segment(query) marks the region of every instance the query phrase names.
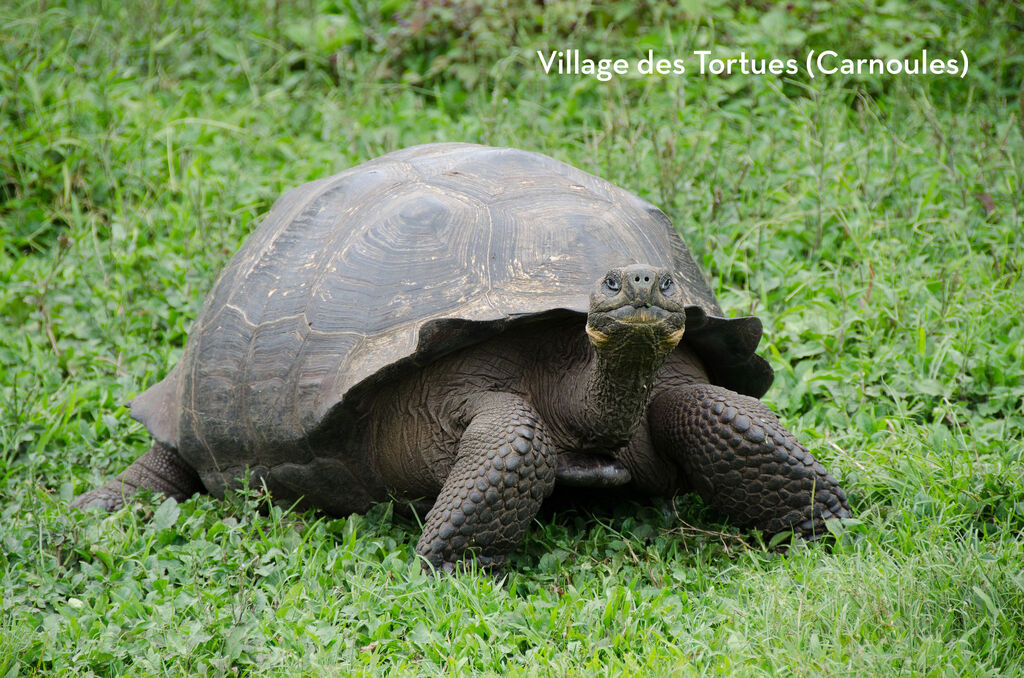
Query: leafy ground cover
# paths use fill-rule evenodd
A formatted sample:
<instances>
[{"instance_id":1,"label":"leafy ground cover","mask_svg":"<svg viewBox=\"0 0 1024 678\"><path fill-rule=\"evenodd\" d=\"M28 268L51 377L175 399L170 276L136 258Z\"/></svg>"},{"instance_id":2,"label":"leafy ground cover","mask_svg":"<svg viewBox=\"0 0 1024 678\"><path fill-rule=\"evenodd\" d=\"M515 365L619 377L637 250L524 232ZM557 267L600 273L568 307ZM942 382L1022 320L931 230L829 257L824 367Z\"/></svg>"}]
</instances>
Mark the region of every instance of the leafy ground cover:
<instances>
[{"instance_id":1,"label":"leafy ground cover","mask_svg":"<svg viewBox=\"0 0 1024 678\"><path fill-rule=\"evenodd\" d=\"M0 15L0 674L343 675L356 674L693 675L1020 675L1024 667L1024 325L1024 232L1023 17L1012 3L682 3L678 6L526 2L236 3L196 0L158 9L161 3L11 3ZM438 140L472 141L540 150L628 187L666 210L697 254L728 312L760 314L767 329L762 349L778 372L767 402L844 483L857 515L832 546L796 544L785 555L719 521L690 496L661 503L551 508L537 521L501 582L473 575L435 580L422 575L413 551L419 527L386 507L344 519L276 510L261 516L245 496L223 502L200 496L180 505L154 497L107 517L68 511L68 499L121 469L147 447L148 437L122 404L166 373L180 355L190 323L219 268L283 190L399 147ZM572 47L599 56L688 55L694 48L784 58L827 47L859 56L968 52L969 77L621 77L609 81L544 75L534 51Z\"/></svg>"}]
</instances>

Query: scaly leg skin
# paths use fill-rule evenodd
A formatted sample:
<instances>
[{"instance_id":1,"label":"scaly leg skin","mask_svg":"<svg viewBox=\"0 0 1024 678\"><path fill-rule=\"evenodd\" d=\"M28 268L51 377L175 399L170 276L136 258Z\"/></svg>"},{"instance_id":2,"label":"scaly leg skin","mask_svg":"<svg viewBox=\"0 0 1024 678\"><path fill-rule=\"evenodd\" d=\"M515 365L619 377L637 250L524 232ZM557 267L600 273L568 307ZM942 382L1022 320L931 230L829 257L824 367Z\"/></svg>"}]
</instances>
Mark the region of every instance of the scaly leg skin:
<instances>
[{"instance_id":1,"label":"scaly leg skin","mask_svg":"<svg viewBox=\"0 0 1024 678\"><path fill-rule=\"evenodd\" d=\"M500 571L506 557L520 542L543 501L553 490L555 481L554 454L546 443L540 418L530 405L520 397L509 394L496 393L481 400L460 441L455 462L426 520L416 551L425 559L424 568L453 573L474 559L481 568L490 572Z\"/></svg>"},{"instance_id":2,"label":"scaly leg skin","mask_svg":"<svg viewBox=\"0 0 1024 678\"><path fill-rule=\"evenodd\" d=\"M97 505L110 513L125 505L127 499L142 489L150 489L182 502L196 493L205 491L196 471L183 460L174 449L155 441L153 447L133 463L123 472L100 487L79 495L71 503L71 507L83 509Z\"/></svg>"},{"instance_id":3,"label":"scaly leg skin","mask_svg":"<svg viewBox=\"0 0 1024 678\"><path fill-rule=\"evenodd\" d=\"M824 520L851 516L845 494L836 481L760 401L717 386L698 384L672 389L656 396L648 408L648 419L653 441L658 452L679 465L691 486L707 504L741 527L756 527L770 535L793 530L811 539L827 534Z\"/></svg>"}]
</instances>

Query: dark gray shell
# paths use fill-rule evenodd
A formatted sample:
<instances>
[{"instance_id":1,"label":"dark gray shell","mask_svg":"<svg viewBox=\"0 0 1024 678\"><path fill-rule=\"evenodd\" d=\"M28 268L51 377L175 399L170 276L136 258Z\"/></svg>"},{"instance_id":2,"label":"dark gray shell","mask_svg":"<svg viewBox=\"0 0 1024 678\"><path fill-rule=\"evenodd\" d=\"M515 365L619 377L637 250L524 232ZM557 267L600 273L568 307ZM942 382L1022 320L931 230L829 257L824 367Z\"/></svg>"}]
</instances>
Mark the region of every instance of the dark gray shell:
<instances>
[{"instance_id":1,"label":"dark gray shell","mask_svg":"<svg viewBox=\"0 0 1024 678\"><path fill-rule=\"evenodd\" d=\"M216 494L225 477L249 467L259 476L272 469L286 485L290 466L332 462L322 446L335 446L346 434L335 429L354 423L360 399L381 380L497 333L511 322L535 321L543 328L543 314L574 313L585 315L593 283L610 267L631 263L649 263L673 269L690 305L685 340L698 351L716 383L760 397L772 381L771 367L754 353L762 328L756 317L726 320L691 255L665 215L651 204L597 177L535 152L445 142L396 151L341 173L299 187L282 196L222 272L193 327L182 360L165 379L132 401L132 412L158 440L175 446ZM350 463L348 470L326 469L355 484L364 481Z\"/></svg>"}]
</instances>

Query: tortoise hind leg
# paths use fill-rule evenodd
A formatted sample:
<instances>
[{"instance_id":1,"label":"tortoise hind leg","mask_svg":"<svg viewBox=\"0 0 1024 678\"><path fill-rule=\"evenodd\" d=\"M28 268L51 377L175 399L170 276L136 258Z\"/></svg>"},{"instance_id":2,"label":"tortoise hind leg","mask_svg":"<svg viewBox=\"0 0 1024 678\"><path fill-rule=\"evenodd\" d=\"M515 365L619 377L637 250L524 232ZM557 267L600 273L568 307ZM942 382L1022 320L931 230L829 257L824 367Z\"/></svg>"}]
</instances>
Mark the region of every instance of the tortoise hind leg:
<instances>
[{"instance_id":1,"label":"tortoise hind leg","mask_svg":"<svg viewBox=\"0 0 1024 678\"><path fill-rule=\"evenodd\" d=\"M697 384L667 390L653 399L648 410L650 431L657 452L677 463L695 491L713 508L741 527L756 527L770 534L794 530L809 538L825 534L824 520L851 516L845 494L837 482L760 401L717 386Z\"/></svg>"},{"instance_id":2,"label":"tortoise hind leg","mask_svg":"<svg viewBox=\"0 0 1024 678\"><path fill-rule=\"evenodd\" d=\"M155 441L153 447L133 463L123 472L100 487L79 495L72 501L71 507L83 509L93 506L98 506L109 512L121 508L130 497L141 489L150 489L182 502L196 493L206 491L196 471L184 461L174 449Z\"/></svg>"}]
</instances>

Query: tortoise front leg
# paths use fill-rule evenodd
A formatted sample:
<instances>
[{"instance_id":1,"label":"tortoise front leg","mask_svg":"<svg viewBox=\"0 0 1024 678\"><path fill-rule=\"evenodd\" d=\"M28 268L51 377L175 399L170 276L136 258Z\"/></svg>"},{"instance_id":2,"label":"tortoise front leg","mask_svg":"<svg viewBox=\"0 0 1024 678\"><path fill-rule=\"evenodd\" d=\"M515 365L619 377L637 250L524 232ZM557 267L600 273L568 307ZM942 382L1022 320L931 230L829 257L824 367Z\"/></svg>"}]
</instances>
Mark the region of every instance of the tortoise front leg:
<instances>
[{"instance_id":1,"label":"tortoise front leg","mask_svg":"<svg viewBox=\"0 0 1024 678\"><path fill-rule=\"evenodd\" d=\"M494 393L482 398L475 406L475 412L459 443L456 460L426 520L416 550L432 567L451 573L462 563L475 558L478 564L489 570L500 570L506 557L520 542L543 501L552 491L555 483L554 455L544 439L543 427L537 413L525 400L512 394Z\"/></svg>"},{"instance_id":2,"label":"tortoise front leg","mask_svg":"<svg viewBox=\"0 0 1024 678\"><path fill-rule=\"evenodd\" d=\"M824 519L851 516L845 494L837 482L760 401L717 386L699 384L674 388L659 394L652 400L647 414L654 447L660 455L677 463L695 491L713 508L741 527L756 527L769 534L794 530L808 537L825 535Z\"/></svg>"},{"instance_id":3,"label":"tortoise front leg","mask_svg":"<svg viewBox=\"0 0 1024 678\"><path fill-rule=\"evenodd\" d=\"M71 503L71 507L83 509L93 506L98 506L109 512L120 509L130 497L142 489L150 489L182 502L196 493L206 491L196 471L183 460L176 450L155 441L153 447L117 476L99 487L79 495Z\"/></svg>"}]
</instances>

